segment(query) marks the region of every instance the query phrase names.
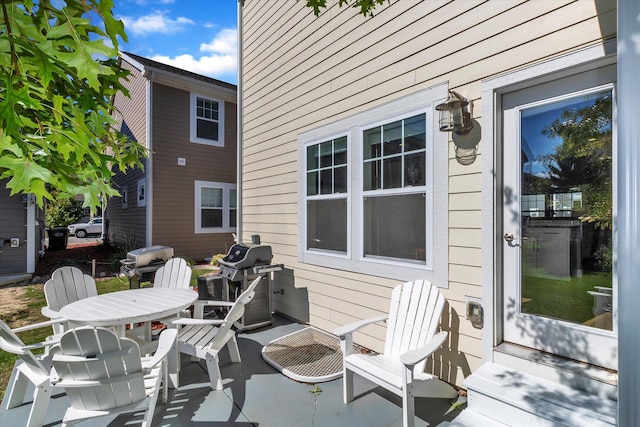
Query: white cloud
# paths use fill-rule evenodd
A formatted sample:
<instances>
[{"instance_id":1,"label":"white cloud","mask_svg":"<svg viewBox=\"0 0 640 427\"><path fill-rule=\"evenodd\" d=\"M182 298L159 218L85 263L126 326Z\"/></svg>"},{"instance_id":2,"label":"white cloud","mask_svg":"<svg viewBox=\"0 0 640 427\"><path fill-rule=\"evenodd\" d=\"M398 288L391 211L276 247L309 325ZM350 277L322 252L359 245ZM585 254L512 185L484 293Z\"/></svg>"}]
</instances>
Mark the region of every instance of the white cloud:
<instances>
[{"instance_id":1,"label":"white cloud","mask_svg":"<svg viewBox=\"0 0 640 427\"><path fill-rule=\"evenodd\" d=\"M202 43L200 46L200 52L209 52L227 54L231 53L236 55L237 51L237 29L222 29L210 43Z\"/></svg>"},{"instance_id":2,"label":"white cloud","mask_svg":"<svg viewBox=\"0 0 640 427\"><path fill-rule=\"evenodd\" d=\"M235 74L237 69L237 59L235 55L213 55L196 58L189 54L185 54L172 58L165 56L155 56L151 57L152 60L203 75L223 80L225 76L231 76Z\"/></svg>"},{"instance_id":3,"label":"white cloud","mask_svg":"<svg viewBox=\"0 0 640 427\"><path fill-rule=\"evenodd\" d=\"M190 71L196 73L224 80L224 77L235 76L237 69L237 29L222 29L214 38L210 43L202 43L199 50L205 54L197 58L189 54L185 54L173 57L162 55L157 55L150 58L155 61Z\"/></svg>"},{"instance_id":4,"label":"white cloud","mask_svg":"<svg viewBox=\"0 0 640 427\"><path fill-rule=\"evenodd\" d=\"M125 26L125 31L138 35L145 35L153 33L157 33L170 34L179 32L184 30L187 26L196 24L190 18L180 17L173 19L167 16L165 11L155 11L150 14L136 18L124 16L119 17L123 22Z\"/></svg>"}]
</instances>

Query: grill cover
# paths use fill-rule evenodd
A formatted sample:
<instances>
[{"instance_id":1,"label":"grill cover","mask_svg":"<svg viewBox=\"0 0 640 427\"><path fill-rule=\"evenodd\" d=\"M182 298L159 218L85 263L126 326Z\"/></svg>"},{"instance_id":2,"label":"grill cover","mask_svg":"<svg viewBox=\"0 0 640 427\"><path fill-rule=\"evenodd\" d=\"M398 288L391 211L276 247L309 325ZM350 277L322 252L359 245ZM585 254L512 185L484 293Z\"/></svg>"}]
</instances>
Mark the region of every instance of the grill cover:
<instances>
[{"instance_id":1,"label":"grill cover","mask_svg":"<svg viewBox=\"0 0 640 427\"><path fill-rule=\"evenodd\" d=\"M174 251L172 247L162 246L151 246L133 250L128 252L126 262L122 262L122 263L134 268L143 267L155 263L166 262L174 256Z\"/></svg>"}]
</instances>

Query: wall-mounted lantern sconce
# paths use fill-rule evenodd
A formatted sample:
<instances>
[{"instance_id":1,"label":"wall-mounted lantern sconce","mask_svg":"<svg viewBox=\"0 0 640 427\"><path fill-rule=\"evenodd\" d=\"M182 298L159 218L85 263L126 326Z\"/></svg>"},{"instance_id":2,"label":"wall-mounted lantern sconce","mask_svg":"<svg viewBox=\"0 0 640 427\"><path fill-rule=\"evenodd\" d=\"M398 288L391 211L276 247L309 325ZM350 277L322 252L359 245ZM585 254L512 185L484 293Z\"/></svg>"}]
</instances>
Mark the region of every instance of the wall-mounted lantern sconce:
<instances>
[{"instance_id":1,"label":"wall-mounted lantern sconce","mask_svg":"<svg viewBox=\"0 0 640 427\"><path fill-rule=\"evenodd\" d=\"M459 135L465 135L471 130L473 126L470 113L468 109L469 101L454 91L449 91L449 97L445 102L436 106L435 109L440 112L439 121L440 131L447 132L454 132Z\"/></svg>"}]
</instances>

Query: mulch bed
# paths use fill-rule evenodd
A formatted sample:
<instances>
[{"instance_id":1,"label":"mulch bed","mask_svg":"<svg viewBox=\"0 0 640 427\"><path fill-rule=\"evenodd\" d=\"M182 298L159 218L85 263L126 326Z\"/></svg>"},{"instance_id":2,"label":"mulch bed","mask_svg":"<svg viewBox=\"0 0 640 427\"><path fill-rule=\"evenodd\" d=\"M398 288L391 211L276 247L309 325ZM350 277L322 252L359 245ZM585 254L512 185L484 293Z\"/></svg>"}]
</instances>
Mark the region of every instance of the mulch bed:
<instances>
[{"instance_id":1,"label":"mulch bed","mask_svg":"<svg viewBox=\"0 0 640 427\"><path fill-rule=\"evenodd\" d=\"M39 276L43 282L47 280L55 269L64 266L73 266L77 267L87 274L92 274L92 260L96 259L96 266L95 277L112 277L118 274L120 270L119 257L119 252L111 246L102 244L88 244L86 245L79 245L62 250L47 250L43 258L39 260L36 267L35 276Z\"/></svg>"}]
</instances>

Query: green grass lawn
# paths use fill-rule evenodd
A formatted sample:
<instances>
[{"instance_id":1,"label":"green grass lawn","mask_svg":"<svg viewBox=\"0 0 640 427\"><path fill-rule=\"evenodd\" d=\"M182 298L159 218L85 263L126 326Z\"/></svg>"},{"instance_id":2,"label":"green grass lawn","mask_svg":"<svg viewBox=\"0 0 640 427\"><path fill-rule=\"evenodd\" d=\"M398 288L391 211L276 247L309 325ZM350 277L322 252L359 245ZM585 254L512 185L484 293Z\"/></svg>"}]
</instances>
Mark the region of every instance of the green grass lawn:
<instances>
[{"instance_id":1,"label":"green grass lawn","mask_svg":"<svg viewBox=\"0 0 640 427\"><path fill-rule=\"evenodd\" d=\"M41 309L46 303L42 283L25 287L26 291L24 295L24 304L22 309L7 316L2 318L11 328L35 323L47 320L41 313ZM17 357L13 354L0 350L0 399L3 398L12 371ZM129 282L127 278L113 278L96 280L97 290L99 294L129 289ZM48 336L52 334L52 328L48 325L47 327L20 333L17 335L27 344L43 341ZM192 274L191 285L194 288L197 284L197 278L201 275L209 272L212 270L194 270Z\"/></svg>"},{"instance_id":2,"label":"green grass lawn","mask_svg":"<svg viewBox=\"0 0 640 427\"><path fill-rule=\"evenodd\" d=\"M523 299L522 310L525 313L535 314L581 324L594 317L592 312L594 299L587 291L593 291L595 286L602 286L611 287L612 279L611 273L589 272L580 277L573 277L569 280L555 280L550 278L523 276L522 295Z\"/></svg>"}]
</instances>

